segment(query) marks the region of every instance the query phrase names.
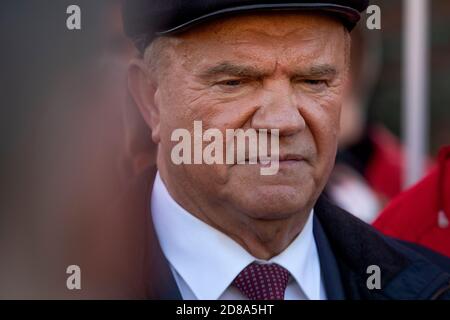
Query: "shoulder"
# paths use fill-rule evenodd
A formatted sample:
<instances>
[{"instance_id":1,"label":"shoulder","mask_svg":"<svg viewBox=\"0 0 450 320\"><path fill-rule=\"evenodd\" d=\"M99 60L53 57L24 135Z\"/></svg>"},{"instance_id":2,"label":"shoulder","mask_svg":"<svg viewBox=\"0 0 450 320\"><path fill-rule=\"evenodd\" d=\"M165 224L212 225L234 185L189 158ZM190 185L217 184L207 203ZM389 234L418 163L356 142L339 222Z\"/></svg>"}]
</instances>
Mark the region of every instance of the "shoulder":
<instances>
[{"instance_id":1,"label":"shoulder","mask_svg":"<svg viewBox=\"0 0 450 320\"><path fill-rule=\"evenodd\" d=\"M450 291L450 263L449 259L423 247L386 236L371 226L358 219L349 213L333 204L322 196L318 201L315 208L315 213L329 241L336 258L340 265L343 281L353 282L353 291L358 291L355 297L369 299L429 299L441 289L447 287ZM366 284L368 266L378 266L382 273L382 290L375 292L368 290Z\"/></svg>"},{"instance_id":2,"label":"shoulder","mask_svg":"<svg viewBox=\"0 0 450 320\"><path fill-rule=\"evenodd\" d=\"M435 264L445 271L450 273L450 258L446 256L440 254L430 249L418 244L402 240L392 239L392 241L396 241L398 244L403 246L411 250L416 254L418 254L425 258L429 261Z\"/></svg>"}]
</instances>

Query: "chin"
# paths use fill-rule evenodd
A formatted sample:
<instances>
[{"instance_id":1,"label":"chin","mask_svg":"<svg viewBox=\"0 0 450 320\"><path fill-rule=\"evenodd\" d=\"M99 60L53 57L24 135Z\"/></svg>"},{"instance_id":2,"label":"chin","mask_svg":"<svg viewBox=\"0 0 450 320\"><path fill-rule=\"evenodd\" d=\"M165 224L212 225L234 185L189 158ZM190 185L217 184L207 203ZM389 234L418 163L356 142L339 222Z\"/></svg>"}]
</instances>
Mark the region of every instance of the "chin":
<instances>
[{"instance_id":1,"label":"chin","mask_svg":"<svg viewBox=\"0 0 450 320\"><path fill-rule=\"evenodd\" d=\"M254 219L273 220L287 219L303 211L309 206L311 197L305 190L299 191L297 188L289 186L265 186L263 187L259 187L243 194L237 194L233 202L238 206L241 211L245 212L250 217Z\"/></svg>"}]
</instances>

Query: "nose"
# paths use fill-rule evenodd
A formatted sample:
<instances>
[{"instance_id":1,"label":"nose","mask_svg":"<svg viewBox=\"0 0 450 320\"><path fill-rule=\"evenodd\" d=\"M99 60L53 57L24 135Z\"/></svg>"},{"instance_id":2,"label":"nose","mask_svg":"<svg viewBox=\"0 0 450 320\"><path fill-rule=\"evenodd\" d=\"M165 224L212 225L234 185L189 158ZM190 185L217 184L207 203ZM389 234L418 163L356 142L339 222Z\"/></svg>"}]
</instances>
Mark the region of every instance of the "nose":
<instances>
[{"instance_id":1,"label":"nose","mask_svg":"<svg viewBox=\"0 0 450 320\"><path fill-rule=\"evenodd\" d=\"M301 114L291 91L289 83L282 85L278 85L264 91L259 109L254 114L252 120L252 128L257 129L279 129L279 136L288 136L293 135L305 129L306 125L305 120Z\"/></svg>"}]
</instances>

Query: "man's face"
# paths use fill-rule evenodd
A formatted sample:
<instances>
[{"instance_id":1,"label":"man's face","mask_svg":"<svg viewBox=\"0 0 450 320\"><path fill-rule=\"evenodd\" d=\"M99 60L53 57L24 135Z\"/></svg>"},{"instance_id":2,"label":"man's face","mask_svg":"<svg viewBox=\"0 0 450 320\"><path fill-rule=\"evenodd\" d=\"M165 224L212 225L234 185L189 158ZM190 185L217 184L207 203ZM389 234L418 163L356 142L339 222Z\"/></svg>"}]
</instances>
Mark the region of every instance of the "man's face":
<instances>
[{"instance_id":1,"label":"man's face","mask_svg":"<svg viewBox=\"0 0 450 320\"><path fill-rule=\"evenodd\" d=\"M160 144L159 167L168 175L169 185L180 187L192 197L234 209L254 219L283 219L312 206L323 189L334 163L336 151L341 103L348 67L348 36L343 26L332 18L313 14L270 14L266 15L250 15L230 18L199 27L179 36L180 41L165 53L171 62L162 70L156 94L159 113L159 131L157 139ZM203 130L216 127L225 135L225 129L279 129L279 152L281 157L278 174L263 176L260 172L260 164L230 165L174 165L171 159L171 150L178 143L171 141L172 131L181 128L188 129L193 134L194 121L203 121Z\"/></svg>"}]
</instances>

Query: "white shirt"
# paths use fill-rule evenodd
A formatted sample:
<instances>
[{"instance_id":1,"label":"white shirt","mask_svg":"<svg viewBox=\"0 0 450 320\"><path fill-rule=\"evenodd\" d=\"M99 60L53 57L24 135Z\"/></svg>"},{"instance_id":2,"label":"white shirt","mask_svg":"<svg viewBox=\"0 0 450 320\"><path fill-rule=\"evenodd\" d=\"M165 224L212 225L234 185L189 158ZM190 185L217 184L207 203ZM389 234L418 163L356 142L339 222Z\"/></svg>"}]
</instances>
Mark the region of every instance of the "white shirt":
<instances>
[{"instance_id":1,"label":"white shirt","mask_svg":"<svg viewBox=\"0 0 450 320\"><path fill-rule=\"evenodd\" d=\"M246 298L238 289L231 285L236 276L247 266L252 262L271 263L276 263L288 270L291 275L285 294L285 300L326 300L326 295L321 276L320 264L316 245L313 233L313 211L310 215L302 231L290 245L282 253L268 261L262 261L254 257L230 237L205 223L185 210L172 198L158 173L155 180L151 200L151 207L154 226L164 255L168 260L183 299L188 300L245 300Z\"/></svg>"}]
</instances>

